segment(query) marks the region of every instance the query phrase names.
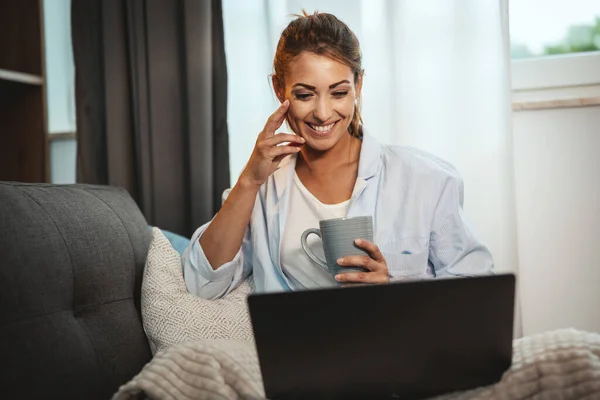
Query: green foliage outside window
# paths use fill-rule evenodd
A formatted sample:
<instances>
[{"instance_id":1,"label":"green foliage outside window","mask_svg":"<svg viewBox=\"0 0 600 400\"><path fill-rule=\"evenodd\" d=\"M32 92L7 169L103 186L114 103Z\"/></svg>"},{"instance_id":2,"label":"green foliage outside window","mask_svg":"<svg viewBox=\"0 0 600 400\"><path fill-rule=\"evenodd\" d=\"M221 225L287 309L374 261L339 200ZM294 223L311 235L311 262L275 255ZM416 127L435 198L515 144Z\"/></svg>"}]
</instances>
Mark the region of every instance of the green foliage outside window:
<instances>
[{"instance_id":1,"label":"green foliage outside window","mask_svg":"<svg viewBox=\"0 0 600 400\"><path fill-rule=\"evenodd\" d=\"M566 36L558 43L548 45L544 46L544 51L539 55L555 55L596 51L600 51L600 17L595 17L595 24L575 25L568 28ZM527 58L537 56L527 46L521 43L511 43L511 58L515 59L522 58Z\"/></svg>"}]
</instances>

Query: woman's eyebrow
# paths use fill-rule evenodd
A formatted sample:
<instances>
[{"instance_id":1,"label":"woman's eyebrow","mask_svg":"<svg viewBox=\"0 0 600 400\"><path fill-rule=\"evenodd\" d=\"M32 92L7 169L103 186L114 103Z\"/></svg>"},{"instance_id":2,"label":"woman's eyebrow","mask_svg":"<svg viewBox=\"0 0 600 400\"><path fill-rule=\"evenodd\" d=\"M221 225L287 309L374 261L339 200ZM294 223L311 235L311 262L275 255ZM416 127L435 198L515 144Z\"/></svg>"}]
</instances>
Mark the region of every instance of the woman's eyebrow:
<instances>
[{"instance_id":1,"label":"woman's eyebrow","mask_svg":"<svg viewBox=\"0 0 600 400\"><path fill-rule=\"evenodd\" d=\"M346 83L350 84L351 83L347 80L344 80L340 81L329 86L330 89L332 89L342 84Z\"/></svg>"},{"instance_id":2,"label":"woman's eyebrow","mask_svg":"<svg viewBox=\"0 0 600 400\"><path fill-rule=\"evenodd\" d=\"M297 83L292 86L294 87L303 87L309 90L311 90L315 91L317 87L303 83ZM328 89L332 89L342 84L347 83L351 83L347 80L343 80L341 81L340 81L330 85Z\"/></svg>"},{"instance_id":3,"label":"woman's eyebrow","mask_svg":"<svg viewBox=\"0 0 600 400\"><path fill-rule=\"evenodd\" d=\"M313 91L317 88L315 87L307 84L301 83L297 83L292 87L303 87L309 90L313 90Z\"/></svg>"}]
</instances>

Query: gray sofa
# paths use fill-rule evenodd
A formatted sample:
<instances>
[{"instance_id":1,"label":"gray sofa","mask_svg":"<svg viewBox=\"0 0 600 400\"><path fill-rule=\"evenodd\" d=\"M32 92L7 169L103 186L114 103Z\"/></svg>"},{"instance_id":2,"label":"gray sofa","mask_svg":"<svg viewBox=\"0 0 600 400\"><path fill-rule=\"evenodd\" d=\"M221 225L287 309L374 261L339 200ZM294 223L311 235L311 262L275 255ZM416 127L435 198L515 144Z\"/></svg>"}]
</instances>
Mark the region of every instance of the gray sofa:
<instances>
[{"instance_id":1,"label":"gray sofa","mask_svg":"<svg viewBox=\"0 0 600 400\"><path fill-rule=\"evenodd\" d=\"M0 366L0 397L31 399L109 399L119 386L133 377L152 358L140 317L140 292L143 270L151 236L146 221L133 200L126 191L117 188L86 185L59 185L0 182Z\"/></svg>"}]
</instances>

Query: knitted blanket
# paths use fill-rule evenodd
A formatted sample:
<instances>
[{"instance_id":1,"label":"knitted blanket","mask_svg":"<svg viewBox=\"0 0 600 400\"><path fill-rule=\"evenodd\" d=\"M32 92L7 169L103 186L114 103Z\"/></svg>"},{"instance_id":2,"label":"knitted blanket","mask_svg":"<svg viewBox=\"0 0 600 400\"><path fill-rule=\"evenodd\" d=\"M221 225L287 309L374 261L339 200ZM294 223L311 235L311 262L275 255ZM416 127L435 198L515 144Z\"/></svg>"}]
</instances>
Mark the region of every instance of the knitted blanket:
<instances>
[{"instance_id":1,"label":"knitted blanket","mask_svg":"<svg viewBox=\"0 0 600 400\"><path fill-rule=\"evenodd\" d=\"M186 341L159 352L152 361L145 366L142 371L113 396L113 400L122 400L146 398L155 400L182 399L264 399L264 393L255 346L247 341L228 339ZM583 332L571 329L555 331L514 340L513 364L497 384L471 390L438 396L435 400L482 400L486 399L503 400L538 399L600 399L600 334Z\"/></svg>"}]
</instances>

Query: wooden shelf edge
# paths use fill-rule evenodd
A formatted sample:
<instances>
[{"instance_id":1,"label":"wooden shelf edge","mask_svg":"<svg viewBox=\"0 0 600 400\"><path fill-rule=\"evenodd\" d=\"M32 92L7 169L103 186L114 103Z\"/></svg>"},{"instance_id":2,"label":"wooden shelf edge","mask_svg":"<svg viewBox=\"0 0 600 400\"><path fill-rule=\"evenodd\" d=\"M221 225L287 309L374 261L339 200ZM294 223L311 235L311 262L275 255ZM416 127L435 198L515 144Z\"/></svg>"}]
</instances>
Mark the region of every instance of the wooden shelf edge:
<instances>
[{"instance_id":1,"label":"wooden shelf edge","mask_svg":"<svg viewBox=\"0 0 600 400\"><path fill-rule=\"evenodd\" d=\"M516 112L522 111L539 110L549 109L581 107L600 106L600 97L585 97L583 98L571 98L548 100L527 101L513 102L512 105L512 110Z\"/></svg>"},{"instance_id":2,"label":"wooden shelf edge","mask_svg":"<svg viewBox=\"0 0 600 400\"><path fill-rule=\"evenodd\" d=\"M40 76L3 69L0 69L0 80L3 80L12 82L28 84L33 85L42 85L44 81L42 77Z\"/></svg>"},{"instance_id":3,"label":"wooden shelf edge","mask_svg":"<svg viewBox=\"0 0 600 400\"><path fill-rule=\"evenodd\" d=\"M76 140L76 133L74 132L59 132L55 133L49 133L48 136L49 141L70 140Z\"/></svg>"}]
</instances>

